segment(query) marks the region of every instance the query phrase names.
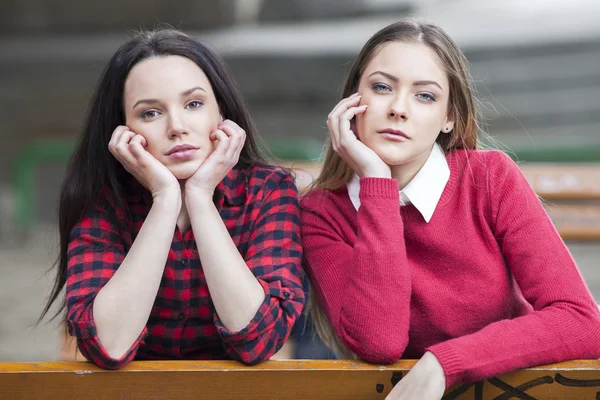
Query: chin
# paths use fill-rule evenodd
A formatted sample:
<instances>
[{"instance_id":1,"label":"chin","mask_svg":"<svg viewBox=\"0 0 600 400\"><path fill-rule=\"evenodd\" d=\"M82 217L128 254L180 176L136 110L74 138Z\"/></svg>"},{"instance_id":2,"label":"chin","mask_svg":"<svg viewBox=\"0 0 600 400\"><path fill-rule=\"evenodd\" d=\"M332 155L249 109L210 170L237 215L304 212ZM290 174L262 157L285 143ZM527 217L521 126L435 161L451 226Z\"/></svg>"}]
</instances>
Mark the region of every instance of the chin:
<instances>
[{"instance_id":1,"label":"chin","mask_svg":"<svg viewBox=\"0 0 600 400\"><path fill-rule=\"evenodd\" d=\"M389 166L395 166L404 164L408 162L411 156L401 149L397 148L399 147L394 148L390 146L386 146L382 148L378 148L374 149L375 153Z\"/></svg>"},{"instance_id":2,"label":"chin","mask_svg":"<svg viewBox=\"0 0 600 400\"><path fill-rule=\"evenodd\" d=\"M194 162L188 162L176 165L169 166L168 168L173 175L179 180L186 180L192 176L199 168L203 162L192 161Z\"/></svg>"}]
</instances>

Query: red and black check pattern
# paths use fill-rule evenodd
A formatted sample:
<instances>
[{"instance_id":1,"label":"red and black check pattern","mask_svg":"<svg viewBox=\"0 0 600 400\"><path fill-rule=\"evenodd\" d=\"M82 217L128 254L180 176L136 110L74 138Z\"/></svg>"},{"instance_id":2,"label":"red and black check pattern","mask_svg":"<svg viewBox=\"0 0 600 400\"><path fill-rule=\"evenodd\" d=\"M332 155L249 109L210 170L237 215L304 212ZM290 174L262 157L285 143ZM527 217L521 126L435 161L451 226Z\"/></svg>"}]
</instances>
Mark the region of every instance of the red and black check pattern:
<instances>
[{"instance_id":1,"label":"red and black check pattern","mask_svg":"<svg viewBox=\"0 0 600 400\"><path fill-rule=\"evenodd\" d=\"M248 326L239 332L228 331L219 320L211 300L191 228L183 235L176 229L159 291L146 327L128 352L120 359L111 358L98 340L91 308L96 295L113 275L127 254L152 205L150 194L137 183L129 189L126 198L126 209L118 209L107 190L96 204L72 230L68 249L67 304L67 323L70 334L76 336L79 349L86 358L103 368L117 369L136 359L236 359L248 364L255 364L271 357L285 342L305 302L301 266L302 251L300 238L298 193L292 177L280 169L250 167L246 169L233 169L216 189L215 203L226 226L241 255L265 290L265 300Z\"/></svg>"}]
</instances>

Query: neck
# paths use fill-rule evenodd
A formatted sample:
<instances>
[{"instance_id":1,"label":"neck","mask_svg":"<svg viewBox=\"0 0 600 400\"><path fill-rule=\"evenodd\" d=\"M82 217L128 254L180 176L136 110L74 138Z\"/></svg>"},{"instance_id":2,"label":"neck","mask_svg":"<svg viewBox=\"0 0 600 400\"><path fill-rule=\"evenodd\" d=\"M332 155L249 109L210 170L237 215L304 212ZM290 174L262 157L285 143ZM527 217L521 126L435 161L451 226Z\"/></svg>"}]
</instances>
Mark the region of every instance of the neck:
<instances>
[{"instance_id":1,"label":"neck","mask_svg":"<svg viewBox=\"0 0 600 400\"><path fill-rule=\"evenodd\" d=\"M429 157L431 153L432 149L430 149L424 153L416 158L406 163L400 165L396 165L390 166L392 178L396 179L398 181L400 190L403 190L417 174L423 166Z\"/></svg>"},{"instance_id":2,"label":"neck","mask_svg":"<svg viewBox=\"0 0 600 400\"><path fill-rule=\"evenodd\" d=\"M181 209L179 215L177 219L177 225L180 231L183 233L188 229L190 225L190 221L185 201L185 181L180 181L181 191Z\"/></svg>"}]
</instances>

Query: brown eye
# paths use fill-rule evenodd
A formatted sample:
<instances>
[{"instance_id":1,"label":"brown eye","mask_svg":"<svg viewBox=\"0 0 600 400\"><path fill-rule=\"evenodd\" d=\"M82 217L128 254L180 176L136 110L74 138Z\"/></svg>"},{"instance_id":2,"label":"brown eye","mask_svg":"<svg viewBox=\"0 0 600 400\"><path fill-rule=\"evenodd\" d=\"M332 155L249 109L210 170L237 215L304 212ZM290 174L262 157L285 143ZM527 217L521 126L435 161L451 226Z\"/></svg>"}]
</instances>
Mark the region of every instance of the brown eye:
<instances>
[{"instance_id":1,"label":"brown eye","mask_svg":"<svg viewBox=\"0 0 600 400\"><path fill-rule=\"evenodd\" d=\"M196 100L189 102L186 107L187 108L192 109L196 109L201 107L205 104L203 102Z\"/></svg>"},{"instance_id":2,"label":"brown eye","mask_svg":"<svg viewBox=\"0 0 600 400\"><path fill-rule=\"evenodd\" d=\"M141 116L142 119L150 119L155 117L158 116L158 111L154 110L147 110L142 113Z\"/></svg>"}]
</instances>

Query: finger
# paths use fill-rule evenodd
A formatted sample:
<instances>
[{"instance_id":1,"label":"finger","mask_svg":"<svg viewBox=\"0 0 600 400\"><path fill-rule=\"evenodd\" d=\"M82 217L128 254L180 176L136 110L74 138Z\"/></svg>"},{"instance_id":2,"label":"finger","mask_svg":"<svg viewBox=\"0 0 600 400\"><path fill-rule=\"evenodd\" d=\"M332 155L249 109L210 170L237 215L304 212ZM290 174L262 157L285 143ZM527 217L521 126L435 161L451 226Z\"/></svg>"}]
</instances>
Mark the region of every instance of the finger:
<instances>
[{"instance_id":1,"label":"finger","mask_svg":"<svg viewBox=\"0 0 600 400\"><path fill-rule=\"evenodd\" d=\"M145 164L146 158L148 154L148 153L144 148L140 142L139 140L134 141L132 140L129 144L129 151L133 157L133 159L132 163L137 164Z\"/></svg>"},{"instance_id":2,"label":"finger","mask_svg":"<svg viewBox=\"0 0 600 400\"><path fill-rule=\"evenodd\" d=\"M366 104L356 107L352 107L348 108L345 112L340 115L339 119L340 123L343 122L345 123L348 122L348 125L352 119L357 115L365 112L368 106Z\"/></svg>"},{"instance_id":3,"label":"finger","mask_svg":"<svg viewBox=\"0 0 600 400\"><path fill-rule=\"evenodd\" d=\"M130 140L129 145L129 149L132 154L136 159L140 160L145 155L146 151L144 148L146 142L144 137L138 134L139 135L136 135Z\"/></svg>"},{"instance_id":4,"label":"finger","mask_svg":"<svg viewBox=\"0 0 600 400\"><path fill-rule=\"evenodd\" d=\"M240 155L244 148L246 139L246 135L244 134L241 138L240 143L239 143L234 155L236 162L239 160Z\"/></svg>"},{"instance_id":5,"label":"finger","mask_svg":"<svg viewBox=\"0 0 600 400\"><path fill-rule=\"evenodd\" d=\"M340 140L340 131L339 133L340 125L340 115L347 111L350 107L358 105L360 101L360 95L354 95L351 97L342 100L338 104L332 111L328 117L328 125L332 139L332 144L335 150L339 148Z\"/></svg>"},{"instance_id":6,"label":"finger","mask_svg":"<svg viewBox=\"0 0 600 400\"><path fill-rule=\"evenodd\" d=\"M338 137L338 143L337 143L340 148L344 146L349 141L358 139L356 134L351 130L351 121L356 115L361 113L365 111L367 107L366 105L356 107L351 107L347 109L344 113L339 116L338 128L339 132Z\"/></svg>"},{"instance_id":7,"label":"finger","mask_svg":"<svg viewBox=\"0 0 600 400\"><path fill-rule=\"evenodd\" d=\"M138 134L134 139L138 137L139 137L140 143L144 148L148 146L148 144L146 138L143 136Z\"/></svg>"},{"instance_id":8,"label":"finger","mask_svg":"<svg viewBox=\"0 0 600 400\"><path fill-rule=\"evenodd\" d=\"M230 145L225 156L229 159L236 160L240 153L245 141L246 136L244 131L238 133L234 136L230 137Z\"/></svg>"},{"instance_id":9,"label":"finger","mask_svg":"<svg viewBox=\"0 0 600 400\"><path fill-rule=\"evenodd\" d=\"M219 129L214 132L214 134L217 138L217 142L216 147L212 154L215 154L224 155L230 143L229 137L227 136L225 132Z\"/></svg>"},{"instance_id":10,"label":"finger","mask_svg":"<svg viewBox=\"0 0 600 400\"><path fill-rule=\"evenodd\" d=\"M228 159L236 157L236 152L238 155L245 142L246 136L246 132L238 125L234 122L230 120L225 120L220 126L223 131L228 134L230 142L225 155Z\"/></svg>"},{"instance_id":11,"label":"finger","mask_svg":"<svg viewBox=\"0 0 600 400\"><path fill-rule=\"evenodd\" d=\"M339 149L339 119L337 116L330 114L328 117L327 123L330 135L332 146L335 152Z\"/></svg>"},{"instance_id":12,"label":"finger","mask_svg":"<svg viewBox=\"0 0 600 400\"><path fill-rule=\"evenodd\" d=\"M239 125L234 122L230 120L226 120L221 123L220 123L218 128L224 131L227 135L231 137L237 135L245 135L245 132Z\"/></svg>"},{"instance_id":13,"label":"finger","mask_svg":"<svg viewBox=\"0 0 600 400\"><path fill-rule=\"evenodd\" d=\"M133 157L129 148L129 143L133 138L136 134L128 130L126 130L120 135L116 144L115 145L115 157L123 164L127 163L132 165L135 164L135 157Z\"/></svg>"},{"instance_id":14,"label":"finger","mask_svg":"<svg viewBox=\"0 0 600 400\"><path fill-rule=\"evenodd\" d=\"M111 152L112 153L120 137L125 131L129 130L129 128L125 126L118 126L113 132L111 136L111 139L109 140L108 147Z\"/></svg>"},{"instance_id":15,"label":"finger","mask_svg":"<svg viewBox=\"0 0 600 400\"><path fill-rule=\"evenodd\" d=\"M361 95L357 94L353 95L353 96L343 99L335 106L330 114L331 115L337 115L344 112L347 109L352 106L355 106L359 104L361 99Z\"/></svg>"},{"instance_id":16,"label":"finger","mask_svg":"<svg viewBox=\"0 0 600 400\"><path fill-rule=\"evenodd\" d=\"M142 139L133 138L129 145L129 150L132 157L133 158L132 165L137 172L152 165L154 161L158 162L143 146Z\"/></svg>"}]
</instances>

